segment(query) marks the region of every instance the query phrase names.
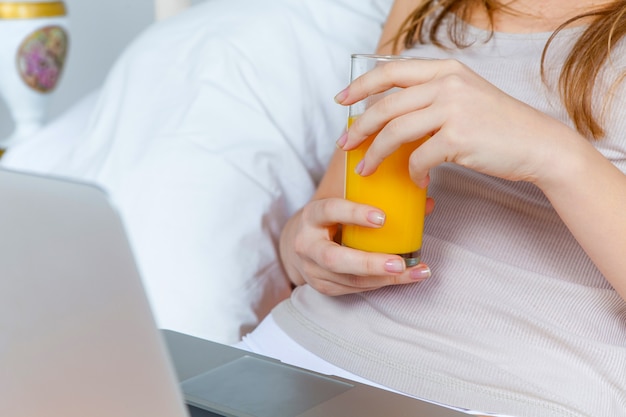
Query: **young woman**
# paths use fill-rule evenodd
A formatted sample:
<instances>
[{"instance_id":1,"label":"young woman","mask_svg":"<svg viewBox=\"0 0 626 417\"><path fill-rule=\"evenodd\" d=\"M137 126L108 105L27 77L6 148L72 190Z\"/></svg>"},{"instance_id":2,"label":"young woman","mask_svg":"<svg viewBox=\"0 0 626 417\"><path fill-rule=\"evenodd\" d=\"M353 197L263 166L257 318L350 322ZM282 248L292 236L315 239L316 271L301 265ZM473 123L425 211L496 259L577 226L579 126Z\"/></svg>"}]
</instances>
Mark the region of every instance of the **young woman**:
<instances>
[{"instance_id":1,"label":"young woman","mask_svg":"<svg viewBox=\"0 0 626 417\"><path fill-rule=\"evenodd\" d=\"M337 142L338 149L313 199L287 223L281 238L281 261L297 289L240 346L306 367L359 379L411 395L459 407L517 416L626 416L626 87L622 81L626 73L626 1L519 0L438 0L424 1L396 0L381 38L379 53L411 55L434 59L394 63L368 73L337 94L336 101L344 106L394 86L404 87L367 110ZM343 154L372 134L381 131L360 165L360 175L368 175L401 144L432 134L412 155L409 169L415 183L430 190L422 258L426 264L407 269L395 255L360 252L335 243L341 223L378 227L384 216L378 209L343 200Z\"/></svg>"}]
</instances>

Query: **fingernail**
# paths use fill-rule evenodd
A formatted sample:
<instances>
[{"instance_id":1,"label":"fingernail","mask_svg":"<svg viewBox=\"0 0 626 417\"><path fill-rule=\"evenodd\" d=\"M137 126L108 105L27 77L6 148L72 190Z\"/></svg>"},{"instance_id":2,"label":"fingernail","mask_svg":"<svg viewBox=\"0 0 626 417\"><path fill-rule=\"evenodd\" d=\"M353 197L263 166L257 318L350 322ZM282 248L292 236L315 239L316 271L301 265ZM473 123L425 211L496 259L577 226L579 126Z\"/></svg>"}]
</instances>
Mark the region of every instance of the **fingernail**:
<instances>
[{"instance_id":1,"label":"fingernail","mask_svg":"<svg viewBox=\"0 0 626 417\"><path fill-rule=\"evenodd\" d=\"M385 221L385 214L377 211L369 211L367 215L367 219L372 223L378 225L383 225Z\"/></svg>"},{"instance_id":2,"label":"fingernail","mask_svg":"<svg viewBox=\"0 0 626 417\"><path fill-rule=\"evenodd\" d=\"M345 99L347 98L348 94L348 88L346 88L340 92L334 97L334 101L339 104L342 104Z\"/></svg>"},{"instance_id":3,"label":"fingernail","mask_svg":"<svg viewBox=\"0 0 626 417\"><path fill-rule=\"evenodd\" d=\"M385 262L385 271L395 273L400 273L404 271L405 269L405 264L404 260L393 259Z\"/></svg>"},{"instance_id":4,"label":"fingernail","mask_svg":"<svg viewBox=\"0 0 626 417\"><path fill-rule=\"evenodd\" d=\"M355 169L355 173L359 175L363 172L364 166L364 160L361 160L357 165Z\"/></svg>"},{"instance_id":5,"label":"fingernail","mask_svg":"<svg viewBox=\"0 0 626 417\"><path fill-rule=\"evenodd\" d=\"M411 270L409 275L412 280L419 281L425 280L431 276L431 271L429 267L423 264L419 264Z\"/></svg>"},{"instance_id":6,"label":"fingernail","mask_svg":"<svg viewBox=\"0 0 626 417\"><path fill-rule=\"evenodd\" d=\"M347 142L348 136L347 132L344 132L336 142L336 144L337 148L342 149L344 149L343 148Z\"/></svg>"}]
</instances>

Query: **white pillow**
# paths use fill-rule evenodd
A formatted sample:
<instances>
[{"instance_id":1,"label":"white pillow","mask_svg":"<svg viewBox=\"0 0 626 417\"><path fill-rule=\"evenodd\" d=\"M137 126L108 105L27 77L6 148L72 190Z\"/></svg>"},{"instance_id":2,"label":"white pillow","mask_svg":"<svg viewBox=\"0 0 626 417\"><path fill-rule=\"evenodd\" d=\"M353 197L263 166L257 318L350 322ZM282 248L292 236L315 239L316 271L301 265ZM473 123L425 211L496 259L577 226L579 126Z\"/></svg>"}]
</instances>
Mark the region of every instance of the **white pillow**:
<instances>
[{"instance_id":1,"label":"white pillow","mask_svg":"<svg viewBox=\"0 0 626 417\"><path fill-rule=\"evenodd\" d=\"M321 177L346 120L346 112L331 99L347 83L350 53L374 51L391 0L211 0L150 28L127 49L108 77L83 139L50 171L95 181L109 190L125 221L159 326L226 343L235 342L258 323L275 304L289 295L290 289L277 257L277 240L284 221L309 199ZM19 162L19 148L11 151L12 166Z\"/></svg>"}]
</instances>

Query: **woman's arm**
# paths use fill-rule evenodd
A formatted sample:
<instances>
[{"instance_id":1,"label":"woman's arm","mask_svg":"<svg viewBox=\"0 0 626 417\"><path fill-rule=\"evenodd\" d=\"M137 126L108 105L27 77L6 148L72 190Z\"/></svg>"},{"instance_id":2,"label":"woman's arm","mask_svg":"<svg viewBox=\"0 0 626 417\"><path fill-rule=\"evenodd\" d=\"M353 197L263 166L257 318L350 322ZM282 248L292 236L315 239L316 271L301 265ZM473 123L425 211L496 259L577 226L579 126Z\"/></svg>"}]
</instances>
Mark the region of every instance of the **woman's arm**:
<instances>
[{"instance_id":1,"label":"woman's arm","mask_svg":"<svg viewBox=\"0 0 626 417\"><path fill-rule=\"evenodd\" d=\"M626 299L626 176L601 154L587 140L580 138L563 143L567 151L547 156L545 168L535 181L545 194L579 243L604 276L625 301Z\"/></svg>"},{"instance_id":2,"label":"woman's arm","mask_svg":"<svg viewBox=\"0 0 626 417\"><path fill-rule=\"evenodd\" d=\"M398 50L393 50L394 44L394 40L401 26L407 17L421 5L425 1L405 0L395 0L386 20L377 48L377 54L386 55L399 54L404 49L402 39L399 40L398 45Z\"/></svg>"}]
</instances>

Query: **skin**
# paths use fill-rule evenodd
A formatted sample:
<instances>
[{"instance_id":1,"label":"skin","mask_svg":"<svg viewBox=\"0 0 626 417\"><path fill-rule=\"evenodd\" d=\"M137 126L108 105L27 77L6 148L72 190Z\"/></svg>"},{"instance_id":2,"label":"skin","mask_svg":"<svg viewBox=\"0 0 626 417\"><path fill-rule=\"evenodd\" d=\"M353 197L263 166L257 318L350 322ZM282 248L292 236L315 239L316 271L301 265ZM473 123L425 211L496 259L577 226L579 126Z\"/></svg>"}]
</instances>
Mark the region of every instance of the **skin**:
<instances>
[{"instance_id":1,"label":"skin","mask_svg":"<svg viewBox=\"0 0 626 417\"><path fill-rule=\"evenodd\" d=\"M339 148L312 200L287 222L280 239L281 259L290 278L295 285L309 284L324 294L336 295L370 290L384 286L408 284L427 279L431 271L424 264L405 270L400 259L392 255L362 252L338 245L334 240L340 223L379 227L380 213L374 208L343 200L343 151L353 149L371 134L381 131L363 159L361 175L371 175L382 160L401 145L434 132L432 138L414 152L410 160L411 177L418 186L425 187L429 181L429 170L443 162L452 162L482 173L514 181L530 181L543 191L573 235L616 291L626 300L626 221L626 176L598 152L587 139L571 128L504 93L460 63L452 60L395 62L372 71L356 80L336 96L337 103L348 105L395 86L403 88L369 108L337 142ZM495 30L503 32L536 32L553 30L564 20L600 3L587 1L518 1L511 4L513 11L495 13ZM396 0L383 31L378 53L391 53L389 41L416 2L409 0ZM469 23L479 27L486 25L485 17L477 12ZM589 190L599 190L589 199ZM428 211L432 211L434 203L429 200Z\"/></svg>"}]
</instances>

